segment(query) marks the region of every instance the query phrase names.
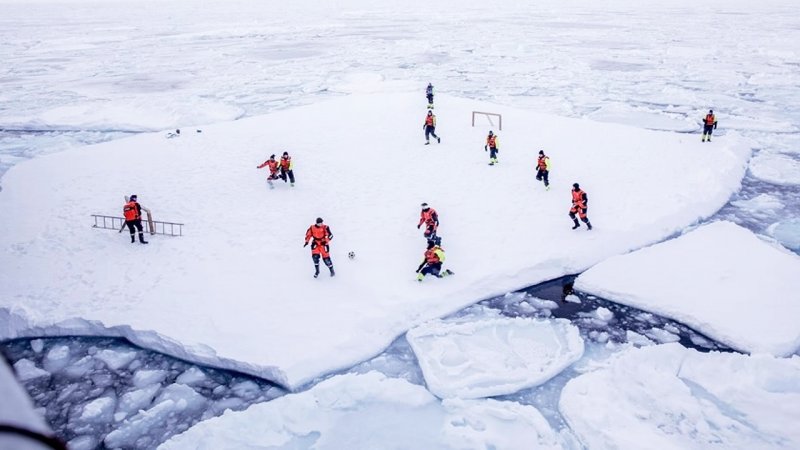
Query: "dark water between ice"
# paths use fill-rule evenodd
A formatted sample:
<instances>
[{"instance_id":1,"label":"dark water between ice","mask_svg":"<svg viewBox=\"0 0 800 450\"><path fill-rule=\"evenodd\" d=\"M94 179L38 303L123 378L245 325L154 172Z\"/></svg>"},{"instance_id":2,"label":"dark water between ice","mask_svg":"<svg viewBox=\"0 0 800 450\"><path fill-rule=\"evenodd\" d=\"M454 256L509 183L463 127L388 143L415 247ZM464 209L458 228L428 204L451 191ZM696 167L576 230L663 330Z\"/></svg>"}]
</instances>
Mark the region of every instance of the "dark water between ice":
<instances>
[{"instance_id":1,"label":"dark water between ice","mask_svg":"<svg viewBox=\"0 0 800 450\"><path fill-rule=\"evenodd\" d=\"M235 372L195 365L166 355L137 347L122 338L78 337L51 337L39 339L18 339L0 343L0 350L15 367L23 385L58 437L69 443L70 449L119 448L153 448L170 437L187 429L199 421L220 415L227 409L242 410L253 404L271 400L287 393L283 389L265 380ZM102 441L108 436L108 445Z\"/></svg>"}]
</instances>

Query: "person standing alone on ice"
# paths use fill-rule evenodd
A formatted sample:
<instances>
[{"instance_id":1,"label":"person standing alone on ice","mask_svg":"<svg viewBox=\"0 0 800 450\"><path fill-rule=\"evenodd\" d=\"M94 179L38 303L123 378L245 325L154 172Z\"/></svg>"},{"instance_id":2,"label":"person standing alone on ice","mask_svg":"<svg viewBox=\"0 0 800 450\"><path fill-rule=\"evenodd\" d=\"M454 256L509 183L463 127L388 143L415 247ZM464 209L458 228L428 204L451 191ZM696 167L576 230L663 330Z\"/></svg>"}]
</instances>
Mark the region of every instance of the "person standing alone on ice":
<instances>
[{"instance_id":1,"label":"person standing alone on ice","mask_svg":"<svg viewBox=\"0 0 800 450\"><path fill-rule=\"evenodd\" d=\"M498 163L497 154L499 152L498 147L498 143L497 136L490 130L486 140L485 151L489 150L490 156L490 160L489 165L494 165Z\"/></svg>"},{"instance_id":2,"label":"person standing alone on ice","mask_svg":"<svg viewBox=\"0 0 800 450\"><path fill-rule=\"evenodd\" d=\"M430 82L427 86L426 91L426 95L428 103L428 108L431 109L433 108L434 98L433 87L431 83Z\"/></svg>"},{"instance_id":3,"label":"person standing alone on ice","mask_svg":"<svg viewBox=\"0 0 800 450\"><path fill-rule=\"evenodd\" d=\"M269 159L257 167L258 170L264 167L268 167L270 171L270 176L266 179L271 189L274 188L272 181L278 179L278 173L279 163L275 160L275 156L276 155L272 154Z\"/></svg>"},{"instance_id":4,"label":"person standing alone on ice","mask_svg":"<svg viewBox=\"0 0 800 450\"><path fill-rule=\"evenodd\" d=\"M148 244L148 242L144 240L144 235L141 220L141 206L137 200L137 195L134 194L129 197L129 201L124 206L123 211L126 224L130 231L131 243L135 243L135 234L138 229L139 240L141 244Z\"/></svg>"},{"instance_id":5,"label":"person standing alone on ice","mask_svg":"<svg viewBox=\"0 0 800 450\"><path fill-rule=\"evenodd\" d=\"M542 149L541 151L540 149L537 164L537 169L536 181L543 181L546 190L549 190L549 173L551 165L548 155L547 157Z\"/></svg>"},{"instance_id":6,"label":"person standing alone on ice","mask_svg":"<svg viewBox=\"0 0 800 450\"><path fill-rule=\"evenodd\" d=\"M291 186L294 186L295 182L293 171L293 164L288 152L284 152L281 158L280 163L280 176L283 181L286 182L288 177Z\"/></svg>"},{"instance_id":7,"label":"person standing alone on ice","mask_svg":"<svg viewBox=\"0 0 800 450\"><path fill-rule=\"evenodd\" d=\"M575 214L579 214L580 220L587 224L588 230L592 230L592 226L587 217L588 205L588 196L580 187L578 183L574 183L572 191L572 207L569 214L574 223L573 230L581 227Z\"/></svg>"},{"instance_id":8,"label":"person standing alone on ice","mask_svg":"<svg viewBox=\"0 0 800 450\"><path fill-rule=\"evenodd\" d=\"M429 240L436 242L438 239L436 232L439 226L438 213L426 203L422 203L421 206L420 220L417 226L418 230L424 223L426 227L424 233L424 237Z\"/></svg>"},{"instance_id":9,"label":"person standing alone on ice","mask_svg":"<svg viewBox=\"0 0 800 450\"><path fill-rule=\"evenodd\" d=\"M426 141L425 146L430 144L429 136L432 136L438 140L436 141L440 144L441 140L435 133L436 123L436 117L430 109L427 113L423 127L425 131L425 135Z\"/></svg>"},{"instance_id":10,"label":"person standing alone on ice","mask_svg":"<svg viewBox=\"0 0 800 450\"><path fill-rule=\"evenodd\" d=\"M319 263L321 258L330 271L330 277L336 276L329 252L329 243L332 239L333 235L329 227L323 223L323 218L317 218L315 224L311 225L308 229L305 236L305 242L304 247L308 246L310 240L312 244L311 251L315 269L314 279L319 276Z\"/></svg>"},{"instance_id":11,"label":"person standing alone on ice","mask_svg":"<svg viewBox=\"0 0 800 450\"><path fill-rule=\"evenodd\" d=\"M419 266L417 270L417 280L420 282L424 280L425 275L430 274L439 278L449 275L453 275L454 273L448 269L443 272L441 271L442 265L445 260L445 254L443 249L432 240L427 241L427 249L425 252L423 261Z\"/></svg>"},{"instance_id":12,"label":"person standing alone on ice","mask_svg":"<svg viewBox=\"0 0 800 450\"><path fill-rule=\"evenodd\" d=\"M703 121L703 131L702 142L709 141L710 143L713 129L717 129L717 122L713 110L709 110L709 113L705 117Z\"/></svg>"}]
</instances>

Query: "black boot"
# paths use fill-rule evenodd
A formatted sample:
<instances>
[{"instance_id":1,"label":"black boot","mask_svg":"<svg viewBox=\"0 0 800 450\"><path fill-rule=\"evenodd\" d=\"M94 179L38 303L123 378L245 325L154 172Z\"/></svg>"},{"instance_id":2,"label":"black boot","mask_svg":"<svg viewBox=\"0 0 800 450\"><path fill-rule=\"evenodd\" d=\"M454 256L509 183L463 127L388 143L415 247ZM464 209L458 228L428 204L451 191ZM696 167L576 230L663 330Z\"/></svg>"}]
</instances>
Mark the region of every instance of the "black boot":
<instances>
[{"instance_id":1,"label":"black boot","mask_svg":"<svg viewBox=\"0 0 800 450\"><path fill-rule=\"evenodd\" d=\"M333 267L331 265L329 268L330 271L330 275L331 277L335 276L335 272Z\"/></svg>"},{"instance_id":2,"label":"black boot","mask_svg":"<svg viewBox=\"0 0 800 450\"><path fill-rule=\"evenodd\" d=\"M135 243L136 242L135 235L133 234L131 234L131 243Z\"/></svg>"},{"instance_id":3,"label":"black boot","mask_svg":"<svg viewBox=\"0 0 800 450\"><path fill-rule=\"evenodd\" d=\"M586 223L588 228L588 230L592 230L592 226L590 222L587 221Z\"/></svg>"},{"instance_id":4,"label":"black boot","mask_svg":"<svg viewBox=\"0 0 800 450\"><path fill-rule=\"evenodd\" d=\"M316 278L318 277L320 272L319 269L319 265L315 265L315 271L314 278Z\"/></svg>"},{"instance_id":5,"label":"black boot","mask_svg":"<svg viewBox=\"0 0 800 450\"><path fill-rule=\"evenodd\" d=\"M574 226L571 228L574 230L580 227L580 225L577 219L573 219L574 221Z\"/></svg>"},{"instance_id":6,"label":"black boot","mask_svg":"<svg viewBox=\"0 0 800 450\"><path fill-rule=\"evenodd\" d=\"M139 233L139 240L141 244L148 244L148 242L144 240L143 234L141 233Z\"/></svg>"}]
</instances>

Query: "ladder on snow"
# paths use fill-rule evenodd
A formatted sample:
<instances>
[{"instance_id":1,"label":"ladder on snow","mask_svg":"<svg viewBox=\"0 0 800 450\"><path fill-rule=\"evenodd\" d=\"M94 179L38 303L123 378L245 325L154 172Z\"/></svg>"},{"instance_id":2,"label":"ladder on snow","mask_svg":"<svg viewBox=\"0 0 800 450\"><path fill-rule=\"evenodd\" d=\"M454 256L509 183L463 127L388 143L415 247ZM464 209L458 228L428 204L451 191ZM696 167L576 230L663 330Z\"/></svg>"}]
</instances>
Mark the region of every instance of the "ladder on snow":
<instances>
[{"instance_id":1,"label":"ladder on snow","mask_svg":"<svg viewBox=\"0 0 800 450\"><path fill-rule=\"evenodd\" d=\"M182 236L182 228L184 224L169 222L151 220L153 221L146 221L150 224L149 231L151 235L159 234L171 236ZM91 217L95 218L93 228L103 229L120 230L125 226L125 219L121 217L101 215L92 214Z\"/></svg>"}]
</instances>

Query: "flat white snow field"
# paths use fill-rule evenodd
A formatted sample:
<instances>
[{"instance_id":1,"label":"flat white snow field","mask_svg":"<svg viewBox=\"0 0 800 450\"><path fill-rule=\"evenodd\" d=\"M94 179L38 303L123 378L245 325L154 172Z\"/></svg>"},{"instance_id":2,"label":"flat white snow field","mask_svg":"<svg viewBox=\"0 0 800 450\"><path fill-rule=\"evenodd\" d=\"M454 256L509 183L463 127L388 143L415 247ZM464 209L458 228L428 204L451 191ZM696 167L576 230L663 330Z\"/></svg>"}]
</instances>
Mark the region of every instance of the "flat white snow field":
<instances>
[{"instance_id":1,"label":"flat white snow field","mask_svg":"<svg viewBox=\"0 0 800 450\"><path fill-rule=\"evenodd\" d=\"M624 255L611 258L589 269L577 278L575 288L610 300L643 309L682 322L735 349L746 352L766 352L779 356L792 355L800 346L800 268L800 257L776 245L763 241L751 232L730 222L721 221L705 225L674 239Z\"/></svg>"},{"instance_id":2,"label":"flat white snow field","mask_svg":"<svg viewBox=\"0 0 800 450\"><path fill-rule=\"evenodd\" d=\"M423 146L424 97L363 79L353 86L371 90L263 116L200 127L202 134L186 128L179 138L165 139L165 133L153 133L52 154L15 165L4 177L0 200L0 339L43 334L121 335L142 346L201 363L242 370L294 389L324 373L351 366L382 351L392 340L414 326L458 310L481 299L587 269L605 258L657 242L716 212L739 187L750 153L749 142L733 133L704 145L694 136L552 116L443 95L435 97L441 143ZM130 244L126 232L93 229L90 214L121 215L123 196L135 193L157 219L185 223L184 237L148 236L150 245ZM417 227L420 202L428 202L439 212L448 266L456 276L417 283L414 272L426 246ZM338 276L314 279L309 248L303 248L304 233L319 215L333 230L332 255ZM279 183L273 191L265 184L266 169L255 170L270 154L286 150L294 157L297 187ZM572 230L568 214L571 184L578 181L589 196L589 215L595 230ZM550 192L534 179L537 150L544 149L553 160ZM469 125L473 109L502 113L504 129ZM490 168L483 144L489 128L499 134L501 164Z\"/></svg>"},{"instance_id":3,"label":"flat white snow field","mask_svg":"<svg viewBox=\"0 0 800 450\"><path fill-rule=\"evenodd\" d=\"M673 343L637 349L633 348L611 357L607 366L570 380L562 390L559 408L571 428L586 448L594 450L775 449L800 449L800 429L796 426L800 411L800 356L784 359L764 354L751 356L734 353L700 353Z\"/></svg>"}]
</instances>

